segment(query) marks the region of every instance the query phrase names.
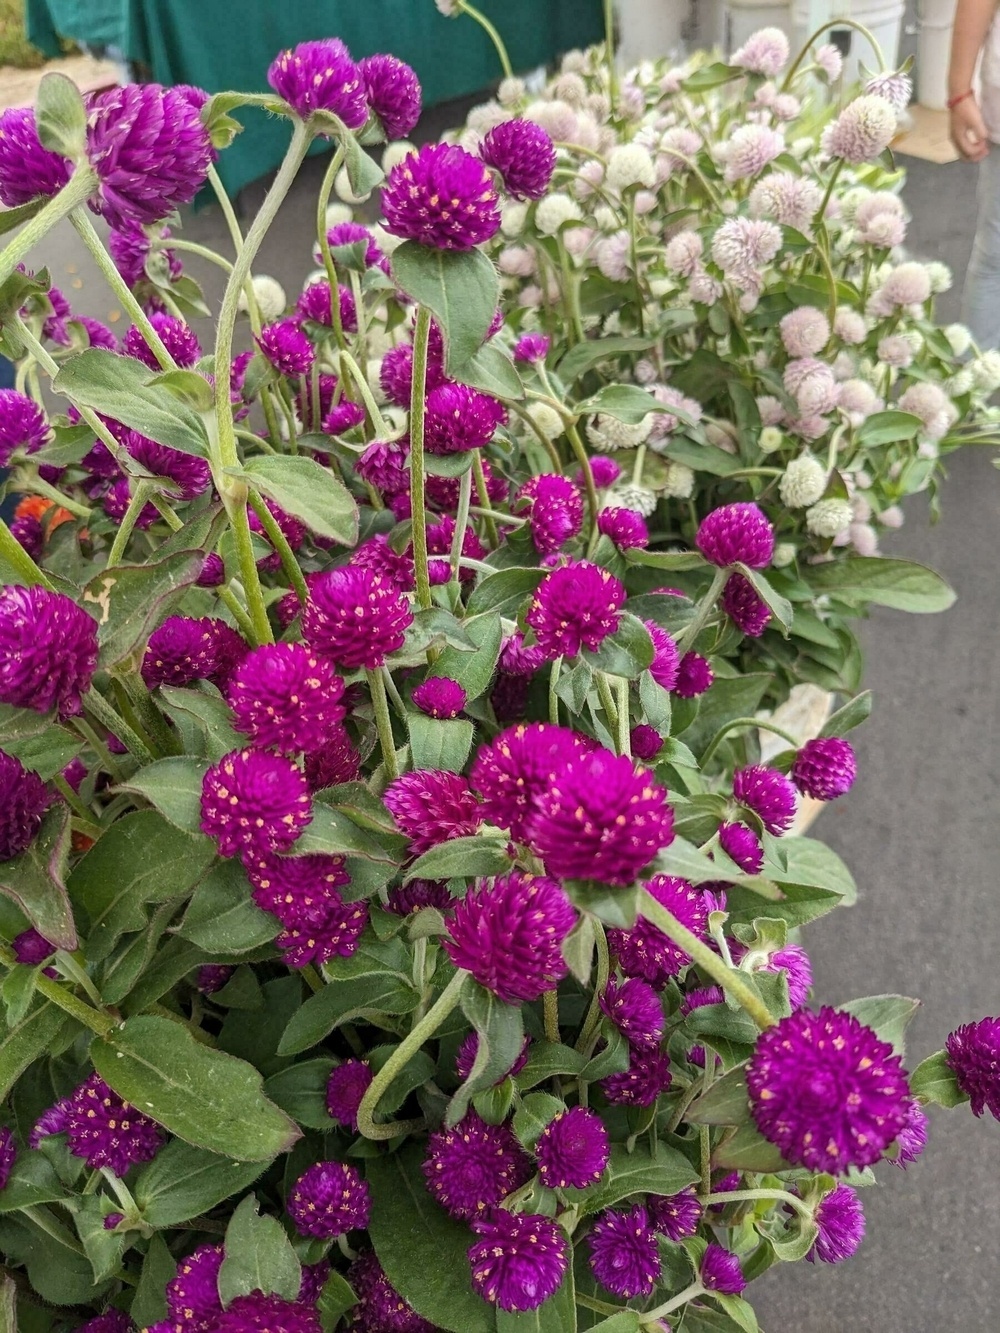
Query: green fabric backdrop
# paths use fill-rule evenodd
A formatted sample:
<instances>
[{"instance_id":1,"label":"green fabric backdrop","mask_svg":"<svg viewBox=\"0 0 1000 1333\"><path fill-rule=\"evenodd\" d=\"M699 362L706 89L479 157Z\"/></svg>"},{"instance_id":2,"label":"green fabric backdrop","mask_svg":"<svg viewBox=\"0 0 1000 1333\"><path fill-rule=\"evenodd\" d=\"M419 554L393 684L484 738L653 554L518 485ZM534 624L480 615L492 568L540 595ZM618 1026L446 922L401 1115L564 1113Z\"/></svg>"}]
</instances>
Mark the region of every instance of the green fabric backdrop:
<instances>
[{"instance_id":1,"label":"green fabric backdrop","mask_svg":"<svg viewBox=\"0 0 1000 1333\"><path fill-rule=\"evenodd\" d=\"M212 92L226 90L257 91L266 89L266 70L277 52L300 41L335 35L343 39L356 57L387 50L414 66L420 78L426 106L472 93L496 80L501 71L493 47L479 25L467 18L445 19L431 0L243 0L91 0L28 0L28 36L50 54L56 54L55 32L84 41L118 46L130 60L146 64L157 82L194 84ZM502 32L515 69L523 71L552 60L556 53L599 40L603 31L600 0L481 0L481 7ZM288 140L288 126L253 109L237 113L248 128L221 157L220 171L230 194L279 164Z\"/></svg>"}]
</instances>

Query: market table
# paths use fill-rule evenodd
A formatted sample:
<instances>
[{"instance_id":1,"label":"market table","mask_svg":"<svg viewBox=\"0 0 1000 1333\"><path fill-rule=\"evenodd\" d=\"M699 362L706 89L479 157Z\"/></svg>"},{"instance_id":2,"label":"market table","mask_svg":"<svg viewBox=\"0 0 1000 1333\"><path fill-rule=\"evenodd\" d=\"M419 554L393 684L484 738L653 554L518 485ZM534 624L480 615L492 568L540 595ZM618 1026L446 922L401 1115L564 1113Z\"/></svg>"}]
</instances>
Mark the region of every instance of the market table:
<instances>
[{"instance_id":1,"label":"market table","mask_svg":"<svg viewBox=\"0 0 1000 1333\"><path fill-rule=\"evenodd\" d=\"M420 76L426 106L473 93L498 79L500 71L496 53L481 27L469 18L446 19L431 0L297 0L289 5L260 0L234 7L230 0L27 0L28 36L48 55L58 54L57 33L90 44L116 46L129 61L144 65L156 82L193 84L212 92L227 90L256 91L266 88L266 69L279 50L305 40L334 35L343 39L356 58L386 50L411 64ZM525 71L552 60L557 53L599 40L603 32L600 0L480 0L480 8L500 29L515 69ZM220 172L231 195L278 164L288 141L288 125L255 109L236 113L248 128L221 157Z\"/></svg>"}]
</instances>

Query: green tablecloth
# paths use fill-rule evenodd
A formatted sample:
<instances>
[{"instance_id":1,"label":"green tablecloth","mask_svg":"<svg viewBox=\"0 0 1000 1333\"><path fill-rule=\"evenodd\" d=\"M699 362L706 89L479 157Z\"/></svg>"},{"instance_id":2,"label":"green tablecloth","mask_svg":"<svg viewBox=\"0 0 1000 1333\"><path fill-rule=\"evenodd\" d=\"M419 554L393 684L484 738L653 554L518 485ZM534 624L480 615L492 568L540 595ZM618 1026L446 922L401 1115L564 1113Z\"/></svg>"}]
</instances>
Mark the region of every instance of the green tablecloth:
<instances>
[{"instance_id":1,"label":"green tablecloth","mask_svg":"<svg viewBox=\"0 0 1000 1333\"><path fill-rule=\"evenodd\" d=\"M494 81L501 74L496 54L481 27L469 18L445 19L431 0L246 0L240 5L231 0L27 0L30 39L51 53L55 32L87 42L105 42L119 47L130 60L144 63L157 82L194 84L212 92L225 90L258 91L266 88L266 69L279 50L303 40L327 36L341 36L356 58L378 51L389 51L414 66L421 80L426 106L472 93ZM515 69L523 71L550 61L557 52L598 41L603 31L600 0L480 0L482 10L494 21L504 37ZM278 165L289 137L287 124L251 110L238 113L248 128L222 155L219 168L230 194Z\"/></svg>"}]
</instances>

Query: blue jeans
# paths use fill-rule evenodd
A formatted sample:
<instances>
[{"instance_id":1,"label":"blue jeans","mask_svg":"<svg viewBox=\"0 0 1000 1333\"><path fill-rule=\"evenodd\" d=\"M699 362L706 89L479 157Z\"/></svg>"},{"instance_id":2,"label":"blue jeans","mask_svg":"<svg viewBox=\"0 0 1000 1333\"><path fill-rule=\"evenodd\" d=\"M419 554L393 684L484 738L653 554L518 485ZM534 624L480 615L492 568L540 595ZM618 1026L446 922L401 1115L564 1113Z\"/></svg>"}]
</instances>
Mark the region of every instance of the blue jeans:
<instances>
[{"instance_id":1,"label":"blue jeans","mask_svg":"<svg viewBox=\"0 0 1000 1333\"><path fill-rule=\"evenodd\" d=\"M962 320L971 330L976 341L982 349L1000 348L1000 145L994 145L980 165L977 190L978 204L977 227L963 293Z\"/></svg>"}]
</instances>

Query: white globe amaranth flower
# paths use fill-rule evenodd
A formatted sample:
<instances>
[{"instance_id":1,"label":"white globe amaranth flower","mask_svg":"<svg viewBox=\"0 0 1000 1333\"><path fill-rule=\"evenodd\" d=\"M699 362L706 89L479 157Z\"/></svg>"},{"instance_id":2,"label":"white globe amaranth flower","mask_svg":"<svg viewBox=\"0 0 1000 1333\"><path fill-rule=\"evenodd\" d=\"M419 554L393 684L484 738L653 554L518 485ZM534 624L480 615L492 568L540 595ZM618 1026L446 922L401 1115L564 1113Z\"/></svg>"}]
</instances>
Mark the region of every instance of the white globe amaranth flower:
<instances>
[{"instance_id":1,"label":"white globe amaranth flower","mask_svg":"<svg viewBox=\"0 0 1000 1333\"><path fill-rule=\"evenodd\" d=\"M578 203L568 194L561 192L554 192L542 198L537 205L535 213L535 226L544 235L556 235L566 224L583 223L583 214Z\"/></svg>"},{"instance_id":2,"label":"white globe amaranth flower","mask_svg":"<svg viewBox=\"0 0 1000 1333\"><path fill-rule=\"evenodd\" d=\"M693 493L695 481L695 474L693 470L685 465L674 460L668 460L665 479L661 486L661 492L669 498L688 499Z\"/></svg>"},{"instance_id":3,"label":"white globe amaranth flower","mask_svg":"<svg viewBox=\"0 0 1000 1333\"><path fill-rule=\"evenodd\" d=\"M573 257L576 262L581 262L592 244L597 234L593 229L586 226L571 226L563 234L563 241L568 254ZM558 289L554 299L559 300Z\"/></svg>"},{"instance_id":4,"label":"white globe amaranth flower","mask_svg":"<svg viewBox=\"0 0 1000 1333\"><path fill-rule=\"evenodd\" d=\"M588 437L595 448L600 452L612 452L637 448L649 438L653 423L649 414L639 422L634 424L624 422L608 414L600 413L587 427Z\"/></svg>"},{"instance_id":5,"label":"white globe amaranth flower","mask_svg":"<svg viewBox=\"0 0 1000 1333\"><path fill-rule=\"evenodd\" d=\"M524 277L533 276L537 270L537 260L534 250L527 246L506 246L497 257L497 267L505 276Z\"/></svg>"},{"instance_id":6,"label":"white globe amaranth flower","mask_svg":"<svg viewBox=\"0 0 1000 1333\"><path fill-rule=\"evenodd\" d=\"M353 220L353 209L347 204L340 202L333 202L326 207L325 222L328 229L345 222Z\"/></svg>"},{"instance_id":7,"label":"white globe amaranth flower","mask_svg":"<svg viewBox=\"0 0 1000 1333\"><path fill-rule=\"evenodd\" d=\"M865 93L883 98L898 112L904 111L909 104L912 95L913 85L909 75L903 71L886 71L868 80L864 87Z\"/></svg>"},{"instance_id":8,"label":"white globe amaranth flower","mask_svg":"<svg viewBox=\"0 0 1000 1333\"><path fill-rule=\"evenodd\" d=\"M972 333L964 324L954 323L946 326L943 331L951 347L952 351L956 357L962 357L970 349L972 342Z\"/></svg>"},{"instance_id":9,"label":"white globe amaranth flower","mask_svg":"<svg viewBox=\"0 0 1000 1333\"><path fill-rule=\"evenodd\" d=\"M548 88L553 99L565 102L575 108L582 108L586 106L587 90L587 84L581 74L575 71L567 71L556 76Z\"/></svg>"},{"instance_id":10,"label":"white globe amaranth flower","mask_svg":"<svg viewBox=\"0 0 1000 1333\"><path fill-rule=\"evenodd\" d=\"M784 504L790 509L807 508L820 500L826 488L827 480L825 467L815 458L807 453L789 461L779 483L779 493Z\"/></svg>"},{"instance_id":11,"label":"white globe amaranth flower","mask_svg":"<svg viewBox=\"0 0 1000 1333\"><path fill-rule=\"evenodd\" d=\"M434 0L435 6L441 14L447 17L457 17L460 13L457 0Z\"/></svg>"},{"instance_id":12,"label":"white globe amaranth flower","mask_svg":"<svg viewBox=\"0 0 1000 1333\"><path fill-rule=\"evenodd\" d=\"M254 297L264 323L273 322L283 314L287 305L286 292L277 280L267 275L260 274L252 277L251 282ZM246 312L248 308L245 292L241 290L238 302L239 312Z\"/></svg>"},{"instance_id":13,"label":"white globe amaranth flower","mask_svg":"<svg viewBox=\"0 0 1000 1333\"><path fill-rule=\"evenodd\" d=\"M610 116L611 106L610 99L606 93L599 91L589 93L586 102L587 109L597 122L602 124L606 122Z\"/></svg>"},{"instance_id":14,"label":"white globe amaranth flower","mask_svg":"<svg viewBox=\"0 0 1000 1333\"><path fill-rule=\"evenodd\" d=\"M822 146L824 151L852 165L859 165L876 160L891 142L896 132L897 114L892 104L882 97L872 94L863 94L845 107L831 126L823 133Z\"/></svg>"},{"instance_id":15,"label":"white globe amaranth flower","mask_svg":"<svg viewBox=\"0 0 1000 1333\"><path fill-rule=\"evenodd\" d=\"M912 364L914 357L914 352L910 341L904 334L887 335L879 341L876 351L877 358L883 365L896 369L905 369Z\"/></svg>"},{"instance_id":16,"label":"white globe amaranth flower","mask_svg":"<svg viewBox=\"0 0 1000 1333\"><path fill-rule=\"evenodd\" d=\"M595 262L602 275L612 282L626 282L632 274L631 262L631 242L629 232L625 230L621 230L601 239L595 247Z\"/></svg>"},{"instance_id":17,"label":"white globe amaranth flower","mask_svg":"<svg viewBox=\"0 0 1000 1333\"><path fill-rule=\"evenodd\" d=\"M939 261L932 261L925 264L930 283L931 293L936 295L947 291L953 286L953 277L952 270L945 264Z\"/></svg>"},{"instance_id":18,"label":"white globe amaranth flower","mask_svg":"<svg viewBox=\"0 0 1000 1333\"><path fill-rule=\"evenodd\" d=\"M405 140L395 140L386 144L382 157L382 169L386 174L417 150L415 145Z\"/></svg>"},{"instance_id":19,"label":"white globe amaranth flower","mask_svg":"<svg viewBox=\"0 0 1000 1333\"><path fill-rule=\"evenodd\" d=\"M964 367L947 381L946 388L950 396L958 397L971 392L974 387L974 378L970 369Z\"/></svg>"},{"instance_id":20,"label":"white globe amaranth flower","mask_svg":"<svg viewBox=\"0 0 1000 1333\"><path fill-rule=\"evenodd\" d=\"M335 192L340 199L350 204L358 204L366 201L372 196L370 191L357 196L352 190L346 166L340 170L335 177L334 187Z\"/></svg>"},{"instance_id":21,"label":"white globe amaranth flower","mask_svg":"<svg viewBox=\"0 0 1000 1333\"><path fill-rule=\"evenodd\" d=\"M587 61L586 52L579 50L572 50L563 55L560 67L563 72L570 72L581 73L587 70Z\"/></svg>"},{"instance_id":22,"label":"white globe amaranth flower","mask_svg":"<svg viewBox=\"0 0 1000 1333\"><path fill-rule=\"evenodd\" d=\"M618 336L622 331L621 317L620 312L616 310L611 312L604 320L603 329L603 333L609 336Z\"/></svg>"},{"instance_id":23,"label":"white globe amaranth flower","mask_svg":"<svg viewBox=\"0 0 1000 1333\"><path fill-rule=\"evenodd\" d=\"M675 290L676 286L675 282L667 277L653 277L648 278L649 291L654 300L661 300ZM687 302L678 295L677 304L687 304Z\"/></svg>"},{"instance_id":24,"label":"white globe amaranth flower","mask_svg":"<svg viewBox=\"0 0 1000 1333\"><path fill-rule=\"evenodd\" d=\"M785 415L785 407L777 397L770 395L761 395L756 398L757 407L763 427L774 427L781 424Z\"/></svg>"},{"instance_id":25,"label":"white globe amaranth flower","mask_svg":"<svg viewBox=\"0 0 1000 1333\"><path fill-rule=\"evenodd\" d=\"M651 190L640 189L636 193L633 200L633 206L637 215L641 217L647 216L657 208L659 201L657 194Z\"/></svg>"},{"instance_id":26,"label":"white globe amaranth flower","mask_svg":"<svg viewBox=\"0 0 1000 1333\"><path fill-rule=\"evenodd\" d=\"M781 248L782 236L779 226L767 221L736 217L725 221L713 235L711 247L712 257L730 280L745 289L758 290L762 282L762 269L775 258Z\"/></svg>"},{"instance_id":27,"label":"white globe amaranth flower","mask_svg":"<svg viewBox=\"0 0 1000 1333\"><path fill-rule=\"evenodd\" d=\"M389 234L379 222L371 226L371 230L376 243L383 254L390 255L403 243L403 238Z\"/></svg>"},{"instance_id":28,"label":"white globe amaranth flower","mask_svg":"<svg viewBox=\"0 0 1000 1333\"><path fill-rule=\"evenodd\" d=\"M987 350L970 362L969 367L977 389L986 394L991 394L1000 388L1000 350Z\"/></svg>"},{"instance_id":29,"label":"white globe amaranth flower","mask_svg":"<svg viewBox=\"0 0 1000 1333\"><path fill-rule=\"evenodd\" d=\"M783 151L785 145L783 135L767 126L758 124L744 124L733 131L725 145L725 181L730 184L756 176Z\"/></svg>"},{"instance_id":30,"label":"white globe amaranth flower","mask_svg":"<svg viewBox=\"0 0 1000 1333\"><path fill-rule=\"evenodd\" d=\"M850 346L855 346L863 343L867 335L867 324L863 315L858 312L845 307L839 307L835 315L833 329L835 335L844 343Z\"/></svg>"},{"instance_id":31,"label":"white globe amaranth flower","mask_svg":"<svg viewBox=\"0 0 1000 1333\"><path fill-rule=\"evenodd\" d=\"M637 383L643 385L648 385L654 382L657 377L657 371L654 363L647 358L642 358L635 363L634 372L634 376Z\"/></svg>"},{"instance_id":32,"label":"white globe amaranth flower","mask_svg":"<svg viewBox=\"0 0 1000 1333\"><path fill-rule=\"evenodd\" d=\"M590 198L603 181L605 172L603 163L593 159L588 159L581 165L577 178L572 185L573 193L580 199Z\"/></svg>"},{"instance_id":33,"label":"white globe amaranth flower","mask_svg":"<svg viewBox=\"0 0 1000 1333\"><path fill-rule=\"evenodd\" d=\"M738 444L737 429L734 424L722 421L708 421L705 426L705 436L708 443L734 456L738 451Z\"/></svg>"},{"instance_id":34,"label":"white globe amaranth flower","mask_svg":"<svg viewBox=\"0 0 1000 1333\"><path fill-rule=\"evenodd\" d=\"M529 416L537 428L546 439L551 440L557 439L562 435L565 428L563 420L559 413L549 404L541 401L535 401L530 404L527 410Z\"/></svg>"},{"instance_id":35,"label":"white globe amaranth flower","mask_svg":"<svg viewBox=\"0 0 1000 1333\"><path fill-rule=\"evenodd\" d=\"M842 381L853 377L856 363L853 355L844 348L836 354L832 364L832 368L835 380Z\"/></svg>"},{"instance_id":36,"label":"white globe amaranth flower","mask_svg":"<svg viewBox=\"0 0 1000 1333\"><path fill-rule=\"evenodd\" d=\"M831 84L840 78L843 70L843 57L838 47L832 43L825 43L814 50L813 59L816 65L822 72Z\"/></svg>"},{"instance_id":37,"label":"white globe amaranth flower","mask_svg":"<svg viewBox=\"0 0 1000 1333\"><path fill-rule=\"evenodd\" d=\"M799 411L803 417L821 416L831 411L837 404L839 391L830 366L814 357L803 357L788 363L783 374L784 389L795 398Z\"/></svg>"},{"instance_id":38,"label":"white globe amaranth flower","mask_svg":"<svg viewBox=\"0 0 1000 1333\"><path fill-rule=\"evenodd\" d=\"M657 503L657 494L647 487L623 481L607 492L606 508L623 508L637 511L644 517L649 517L655 510Z\"/></svg>"},{"instance_id":39,"label":"white globe amaranth flower","mask_svg":"<svg viewBox=\"0 0 1000 1333\"><path fill-rule=\"evenodd\" d=\"M788 566L794 562L797 553L794 544L785 542L786 543L778 543L775 547L772 558L772 565L777 568L783 568Z\"/></svg>"},{"instance_id":40,"label":"white globe amaranth flower","mask_svg":"<svg viewBox=\"0 0 1000 1333\"><path fill-rule=\"evenodd\" d=\"M785 441L783 433L773 424L762 428L758 438L758 448L762 454L767 455L779 451L784 445Z\"/></svg>"},{"instance_id":41,"label":"white globe amaranth flower","mask_svg":"<svg viewBox=\"0 0 1000 1333\"><path fill-rule=\"evenodd\" d=\"M517 303L521 308L534 309L540 307L543 299L543 293L541 287L536 284L530 284L522 289L518 295L517 299Z\"/></svg>"},{"instance_id":42,"label":"white globe amaranth flower","mask_svg":"<svg viewBox=\"0 0 1000 1333\"><path fill-rule=\"evenodd\" d=\"M511 112L497 101L490 101L472 108L467 117L467 126L480 135L485 135L490 130L512 118Z\"/></svg>"},{"instance_id":43,"label":"white globe amaranth flower","mask_svg":"<svg viewBox=\"0 0 1000 1333\"><path fill-rule=\"evenodd\" d=\"M849 528L853 518L853 512L850 503L844 499L831 498L820 500L806 511L806 527L811 534L823 538L832 539Z\"/></svg>"},{"instance_id":44,"label":"white globe amaranth flower","mask_svg":"<svg viewBox=\"0 0 1000 1333\"><path fill-rule=\"evenodd\" d=\"M567 143L574 142L578 131L578 113L568 103L558 100L532 102L522 113L523 118L530 120L544 128L555 142Z\"/></svg>"},{"instance_id":45,"label":"white globe amaranth flower","mask_svg":"<svg viewBox=\"0 0 1000 1333\"><path fill-rule=\"evenodd\" d=\"M911 384L900 397L898 403L899 410L917 415L923 426L923 438L934 443L943 437L958 415L957 410L939 385L924 381Z\"/></svg>"},{"instance_id":46,"label":"white globe amaranth flower","mask_svg":"<svg viewBox=\"0 0 1000 1333\"><path fill-rule=\"evenodd\" d=\"M878 555L878 535L874 527L869 522L856 522L851 524L848 531L851 544L859 555L866 557L872 557Z\"/></svg>"},{"instance_id":47,"label":"white globe amaranth flower","mask_svg":"<svg viewBox=\"0 0 1000 1333\"><path fill-rule=\"evenodd\" d=\"M527 204L507 199L503 202L501 208L501 231L505 237L514 238L520 235L524 228L528 210Z\"/></svg>"},{"instance_id":48,"label":"white globe amaranth flower","mask_svg":"<svg viewBox=\"0 0 1000 1333\"><path fill-rule=\"evenodd\" d=\"M688 292L691 301L708 306L715 304L722 295L722 286L706 269L701 267L693 274L689 285Z\"/></svg>"},{"instance_id":49,"label":"white globe amaranth flower","mask_svg":"<svg viewBox=\"0 0 1000 1333\"><path fill-rule=\"evenodd\" d=\"M814 356L824 348L830 337L830 324L825 314L817 308L810 306L801 306L784 315L779 324L779 330L783 345L790 356L795 358Z\"/></svg>"},{"instance_id":50,"label":"white globe amaranth flower","mask_svg":"<svg viewBox=\"0 0 1000 1333\"><path fill-rule=\"evenodd\" d=\"M788 62L790 51L788 37L781 29L774 27L765 27L753 33L730 57L730 63L752 73L760 74L768 78L775 78Z\"/></svg>"},{"instance_id":51,"label":"white globe amaranth flower","mask_svg":"<svg viewBox=\"0 0 1000 1333\"><path fill-rule=\"evenodd\" d=\"M886 527L894 530L902 527L905 520L905 514L901 507L897 505L893 505L883 509L879 515L880 522Z\"/></svg>"},{"instance_id":52,"label":"white globe amaranth flower","mask_svg":"<svg viewBox=\"0 0 1000 1333\"><path fill-rule=\"evenodd\" d=\"M510 107L516 105L526 94L526 86L524 80L516 76L506 78L501 81L497 91L497 99L503 107Z\"/></svg>"},{"instance_id":53,"label":"white globe amaranth flower","mask_svg":"<svg viewBox=\"0 0 1000 1333\"><path fill-rule=\"evenodd\" d=\"M704 250L702 238L698 233L692 230L684 230L672 237L665 247L664 262L668 269L684 277L692 277L696 270Z\"/></svg>"},{"instance_id":54,"label":"white globe amaranth flower","mask_svg":"<svg viewBox=\"0 0 1000 1333\"><path fill-rule=\"evenodd\" d=\"M931 294L931 282L926 266L914 261L907 261L896 266L887 276L881 286L878 295L880 308L919 305L928 300Z\"/></svg>"},{"instance_id":55,"label":"white globe amaranth flower","mask_svg":"<svg viewBox=\"0 0 1000 1333\"><path fill-rule=\"evenodd\" d=\"M838 407L846 414L851 425L858 428L870 414L881 408L881 401L876 391L871 384L859 378L848 378L840 383L838 394Z\"/></svg>"}]
</instances>

